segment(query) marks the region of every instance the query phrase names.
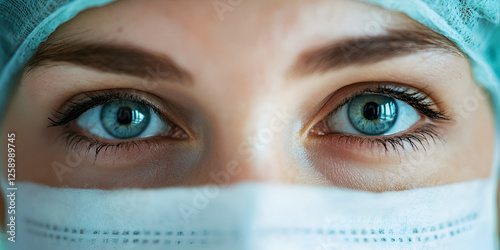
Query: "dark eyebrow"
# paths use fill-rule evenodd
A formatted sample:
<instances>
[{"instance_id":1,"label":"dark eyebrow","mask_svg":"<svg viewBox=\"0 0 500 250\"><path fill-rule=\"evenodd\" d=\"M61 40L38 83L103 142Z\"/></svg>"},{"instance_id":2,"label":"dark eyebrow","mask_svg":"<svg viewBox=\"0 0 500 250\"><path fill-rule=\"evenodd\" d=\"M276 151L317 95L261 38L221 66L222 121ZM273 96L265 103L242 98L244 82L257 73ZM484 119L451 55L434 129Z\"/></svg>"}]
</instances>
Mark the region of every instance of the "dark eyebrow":
<instances>
[{"instance_id":1,"label":"dark eyebrow","mask_svg":"<svg viewBox=\"0 0 500 250\"><path fill-rule=\"evenodd\" d=\"M429 30L423 30L421 31L389 31L385 35L360 38L349 38L320 48L316 48L301 54L287 73L293 77L303 77L314 74L327 72L327 71L353 65L364 65L378 62L396 57L409 55L417 52L426 51L432 51L450 53L462 56L464 55L458 47L449 39L439 34Z\"/></svg>"},{"instance_id":2,"label":"dark eyebrow","mask_svg":"<svg viewBox=\"0 0 500 250\"><path fill-rule=\"evenodd\" d=\"M192 76L187 72L174 63L174 61L167 56L156 54L130 46L110 44L96 44L74 43L70 43L46 44L42 44L34 55L27 63L26 67L28 71L33 68L44 64L48 62L66 62L90 68L107 73L124 74L141 78L153 78L157 80L180 83L192 83Z\"/></svg>"}]
</instances>

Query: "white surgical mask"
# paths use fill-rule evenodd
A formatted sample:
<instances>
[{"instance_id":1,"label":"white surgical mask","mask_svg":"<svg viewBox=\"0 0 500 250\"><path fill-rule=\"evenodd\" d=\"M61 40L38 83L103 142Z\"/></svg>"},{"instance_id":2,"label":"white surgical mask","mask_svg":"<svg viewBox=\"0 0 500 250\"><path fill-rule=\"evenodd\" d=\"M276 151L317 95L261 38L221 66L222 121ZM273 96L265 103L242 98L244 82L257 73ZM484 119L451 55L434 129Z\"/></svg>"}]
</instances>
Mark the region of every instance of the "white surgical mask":
<instances>
[{"instance_id":1,"label":"white surgical mask","mask_svg":"<svg viewBox=\"0 0 500 250\"><path fill-rule=\"evenodd\" d=\"M496 249L496 211L494 202L495 186L494 178L435 187L395 192L375 193L345 190L334 188L254 183L243 183L228 187L206 186L191 188L168 188L149 190L126 190L112 191L51 188L30 183L18 183L16 243L9 243L9 249L164 249L480 249Z\"/></svg>"}]
</instances>

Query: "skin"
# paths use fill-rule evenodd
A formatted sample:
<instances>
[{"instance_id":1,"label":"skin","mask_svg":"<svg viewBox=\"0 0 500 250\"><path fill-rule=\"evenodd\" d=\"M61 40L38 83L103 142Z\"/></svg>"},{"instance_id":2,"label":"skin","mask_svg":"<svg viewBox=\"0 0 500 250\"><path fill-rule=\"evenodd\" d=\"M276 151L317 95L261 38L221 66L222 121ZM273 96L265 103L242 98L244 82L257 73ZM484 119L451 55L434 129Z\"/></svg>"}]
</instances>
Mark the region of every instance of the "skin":
<instances>
[{"instance_id":1,"label":"skin","mask_svg":"<svg viewBox=\"0 0 500 250\"><path fill-rule=\"evenodd\" d=\"M494 136L492 112L487 99L474 81L467 58L457 54L425 51L364 65L355 65L303 77L290 76L289 69L304 51L348 37L356 37L370 22L378 20L376 16L367 14L382 9L357 2L338 0L300 1L296 0L246 1L219 16L211 1L169 1L153 0L137 1L123 0L104 7L85 11L53 33L49 41L77 41L128 44L169 57L193 76L193 84L185 85L168 82L151 82L142 78L103 72L78 65L60 62L50 62L23 73L19 87L13 95L2 130L2 137L14 130L17 134L17 146L18 181L28 181L58 187L113 189L128 187L143 188L213 184L230 184L246 181L271 182L331 186L378 192L401 190L440 185L488 177L492 163ZM173 117L190 137L186 140L178 141L162 139L155 143L128 150L111 150L95 155L92 150L68 150L60 136L64 128L48 128L48 117L69 99L80 93L118 88L139 91L145 95L153 95L178 108ZM394 149L346 142L335 137L311 135L308 131L323 120L348 95L375 81L409 87L429 95L437 110L445 111L452 121L435 123L441 140L432 140L414 149L407 143L401 148ZM409 29L419 26L404 14L385 12L391 19L383 24L380 32L390 28ZM281 127L272 131L272 140L268 141L258 133L274 124L277 116ZM54 170L54 163L70 167L60 180ZM427 122L425 118L407 130L411 131Z\"/></svg>"}]
</instances>

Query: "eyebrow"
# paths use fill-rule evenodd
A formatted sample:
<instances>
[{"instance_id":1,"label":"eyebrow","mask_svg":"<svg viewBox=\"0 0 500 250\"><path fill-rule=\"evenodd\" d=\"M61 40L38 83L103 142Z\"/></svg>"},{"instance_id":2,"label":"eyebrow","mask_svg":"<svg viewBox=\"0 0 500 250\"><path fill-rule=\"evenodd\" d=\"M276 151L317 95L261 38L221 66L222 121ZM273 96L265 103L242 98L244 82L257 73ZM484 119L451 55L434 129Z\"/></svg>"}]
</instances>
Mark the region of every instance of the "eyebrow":
<instances>
[{"instance_id":1,"label":"eyebrow","mask_svg":"<svg viewBox=\"0 0 500 250\"><path fill-rule=\"evenodd\" d=\"M388 34L378 36L358 37L345 39L319 48L312 49L301 54L293 65L288 71L287 75L300 78L315 74L320 74L332 70L353 65L364 65L378 62L396 57L405 56L424 51L439 51L464 56L463 52L448 38L437 33L423 29L422 31L396 30L388 30ZM125 74L141 78L153 78L157 81L162 81L192 84L192 75L180 67L168 56L160 55L131 46L111 44L90 44L74 42L67 43L50 43L42 44L34 55L28 62L26 66L28 70L49 62L66 62L87 67L103 72L119 74Z\"/></svg>"},{"instance_id":2,"label":"eyebrow","mask_svg":"<svg viewBox=\"0 0 500 250\"><path fill-rule=\"evenodd\" d=\"M91 68L102 72L118 74L124 74L144 79L152 78L156 81L163 81L187 84L192 84L192 76L186 71L177 65L168 56L160 55L131 46L110 44L89 44L74 42L68 42L70 43L46 44L41 45L33 57L27 63L26 67L28 71L35 67L44 65L48 62L65 62Z\"/></svg>"},{"instance_id":3,"label":"eyebrow","mask_svg":"<svg viewBox=\"0 0 500 250\"><path fill-rule=\"evenodd\" d=\"M287 72L288 76L300 78L316 74L324 73L328 71L354 65L362 65L371 64L397 57L406 56L417 52L430 51L443 52L460 56L464 56L463 52L450 40L446 37L429 30L418 31L394 30L388 30L388 34L361 38L351 38L343 40L318 48L307 51L300 55L297 60Z\"/></svg>"}]
</instances>

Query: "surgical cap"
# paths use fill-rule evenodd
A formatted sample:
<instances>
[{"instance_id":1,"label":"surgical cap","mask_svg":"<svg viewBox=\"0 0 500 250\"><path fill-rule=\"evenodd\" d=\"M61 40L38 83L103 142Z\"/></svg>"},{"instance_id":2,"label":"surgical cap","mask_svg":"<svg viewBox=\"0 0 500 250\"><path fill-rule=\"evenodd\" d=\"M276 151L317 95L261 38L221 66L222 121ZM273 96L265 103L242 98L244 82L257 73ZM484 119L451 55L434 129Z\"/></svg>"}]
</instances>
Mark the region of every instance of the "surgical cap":
<instances>
[{"instance_id":1,"label":"surgical cap","mask_svg":"<svg viewBox=\"0 0 500 250\"><path fill-rule=\"evenodd\" d=\"M9 98L17 81L18 73L21 71L25 64L36 51L39 45L46 40L49 36L57 27L76 16L80 12L89 8L100 6L110 3L115 0L0 0L0 108L0 124L2 123Z\"/></svg>"},{"instance_id":2,"label":"surgical cap","mask_svg":"<svg viewBox=\"0 0 500 250\"><path fill-rule=\"evenodd\" d=\"M490 93L497 120L497 128L500 128L499 116L500 106L500 2L496 0L361 0L361 1L381 6L386 9L403 12L412 18L453 41L468 55L476 81ZM60 25L69 20L83 10L107 4L115 0L0 0L0 90L0 122L3 118L9 96L17 80L18 74L22 69L27 60L35 53L38 46Z\"/></svg>"}]
</instances>

